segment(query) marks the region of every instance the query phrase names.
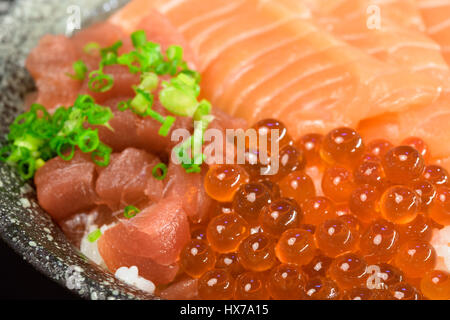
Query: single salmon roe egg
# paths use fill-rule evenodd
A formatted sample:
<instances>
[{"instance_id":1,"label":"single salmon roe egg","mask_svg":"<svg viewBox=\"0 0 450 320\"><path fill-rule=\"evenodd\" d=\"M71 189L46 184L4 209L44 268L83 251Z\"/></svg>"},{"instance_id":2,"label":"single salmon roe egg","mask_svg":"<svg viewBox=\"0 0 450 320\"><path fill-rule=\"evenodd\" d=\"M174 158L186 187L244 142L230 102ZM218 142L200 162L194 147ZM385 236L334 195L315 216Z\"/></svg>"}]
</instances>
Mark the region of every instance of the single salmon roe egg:
<instances>
[{"instance_id":1,"label":"single salmon roe egg","mask_svg":"<svg viewBox=\"0 0 450 320\"><path fill-rule=\"evenodd\" d=\"M353 179L353 175L351 171L342 166L334 165L325 170L322 180L321 184L324 195L337 202L341 202L348 201L355 186Z\"/></svg>"},{"instance_id":2,"label":"single salmon roe egg","mask_svg":"<svg viewBox=\"0 0 450 320\"><path fill-rule=\"evenodd\" d=\"M354 253L346 253L335 258L331 265L329 269L329 274L332 279L338 283L339 287L345 289L349 289L356 286L362 286L366 282L367 276L367 263L363 257Z\"/></svg>"},{"instance_id":3,"label":"single salmon roe egg","mask_svg":"<svg viewBox=\"0 0 450 320\"><path fill-rule=\"evenodd\" d=\"M448 171L444 168L440 166L436 165L428 165L427 167L426 165L423 175L423 177L428 181L434 185L444 185L449 186L449 175Z\"/></svg>"},{"instance_id":4,"label":"single salmon roe egg","mask_svg":"<svg viewBox=\"0 0 450 320\"><path fill-rule=\"evenodd\" d=\"M295 199L301 205L307 198L314 197L316 194L314 183L310 176L300 171L296 171L291 173L279 182L279 186L283 197Z\"/></svg>"},{"instance_id":5,"label":"single salmon roe egg","mask_svg":"<svg viewBox=\"0 0 450 320\"><path fill-rule=\"evenodd\" d=\"M215 268L218 269L223 269L230 273L233 277L235 277L244 272L245 270L238 260L238 254L234 252L230 252L232 253L226 253L222 254L217 257L216 262Z\"/></svg>"},{"instance_id":6,"label":"single salmon roe egg","mask_svg":"<svg viewBox=\"0 0 450 320\"><path fill-rule=\"evenodd\" d=\"M259 220L260 224L264 231L274 236L278 236L288 229L298 227L302 218L302 213L300 208L294 199L281 198L265 206L261 211Z\"/></svg>"},{"instance_id":7,"label":"single salmon roe egg","mask_svg":"<svg viewBox=\"0 0 450 320\"><path fill-rule=\"evenodd\" d=\"M197 226L193 228L191 232L191 239L202 240L206 240L206 228L203 226Z\"/></svg>"},{"instance_id":8,"label":"single salmon roe egg","mask_svg":"<svg viewBox=\"0 0 450 320\"><path fill-rule=\"evenodd\" d=\"M416 192L410 188L405 186L394 186L387 189L383 194L380 201L380 211L383 218L397 224L405 224L414 220L419 212L421 207L420 198Z\"/></svg>"},{"instance_id":9,"label":"single salmon roe egg","mask_svg":"<svg viewBox=\"0 0 450 320\"><path fill-rule=\"evenodd\" d=\"M429 147L425 142L423 139L416 137L411 137L404 139L401 143L401 145L406 145L410 146L414 148L420 153L423 158L423 159L427 160L430 156L430 151Z\"/></svg>"},{"instance_id":10,"label":"single salmon roe egg","mask_svg":"<svg viewBox=\"0 0 450 320\"><path fill-rule=\"evenodd\" d=\"M304 223L309 224L318 225L327 220L336 217L336 212L335 211L333 202L327 197L318 196L309 198L304 202L303 207L304 218L303 221Z\"/></svg>"},{"instance_id":11,"label":"single salmon roe egg","mask_svg":"<svg viewBox=\"0 0 450 320\"><path fill-rule=\"evenodd\" d=\"M198 290L200 298L206 300L228 300L233 298L235 289L235 281L229 273L224 270L220 269L214 269L207 272L199 279L198 286Z\"/></svg>"},{"instance_id":12,"label":"single salmon roe egg","mask_svg":"<svg viewBox=\"0 0 450 320\"><path fill-rule=\"evenodd\" d=\"M327 278L317 277L308 280L305 286L305 293L307 298L311 300L337 300L341 297L341 293L338 286L333 280Z\"/></svg>"},{"instance_id":13,"label":"single salmon roe egg","mask_svg":"<svg viewBox=\"0 0 450 320\"><path fill-rule=\"evenodd\" d=\"M327 255L331 257L335 257L343 253L351 251L355 248L358 242L359 234L354 234L346 223L340 220L336 219L331 219L322 223L318 228L315 236L317 245L319 249Z\"/></svg>"},{"instance_id":14,"label":"single salmon roe egg","mask_svg":"<svg viewBox=\"0 0 450 320\"><path fill-rule=\"evenodd\" d=\"M346 224L349 228L351 230L352 234L360 236L361 226L361 222L354 216L350 214L346 214L335 218Z\"/></svg>"},{"instance_id":15,"label":"single salmon roe egg","mask_svg":"<svg viewBox=\"0 0 450 320\"><path fill-rule=\"evenodd\" d=\"M302 151L291 145L288 145L282 148L279 153L278 170L275 170L275 167L273 163L271 163L274 172L276 171L275 175L270 175L266 176L273 181L278 181L280 180L290 173L296 171L301 170L305 168L306 160Z\"/></svg>"},{"instance_id":16,"label":"single salmon roe egg","mask_svg":"<svg viewBox=\"0 0 450 320\"><path fill-rule=\"evenodd\" d=\"M361 253L368 263L372 263L387 262L391 260L397 252L399 248L399 233L394 224L382 219L380 219L370 224L362 236L360 242Z\"/></svg>"},{"instance_id":17,"label":"single salmon roe egg","mask_svg":"<svg viewBox=\"0 0 450 320\"><path fill-rule=\"evenodd\" d=\"M422 279L420 285L421 291L423 295L429 299L436 300L450 300L450 275L447 271L434 270L427 273Z\"/></svg>"},{"instance_id":18,"label":"single salmon roe egg","mask_svg":"<svg viewBox=\"0 0 450 320\"><path fill-rule=\"evenodd\" d=\"M311 261L307 264L302 267L302 268L305 273L309 278L320 277L325 277L328 270L333 260L333 259L325 255L319 250L317 250L315 255Z\"/></svg>"},{"instance_id":19,"label":"single salmon roe egg","mask_svg":"<svg viewBox=\"0 0 450 320\"><path fill-rule=\"evenodd\" d=\"M387 184L385 174L381 162L377 161L366 161L359 164L359 166L355 169L353 174L355 182L360 185L371 185L375 187L379 190L383 190Z\"/></svg>"},{"instance_id":20,"label":"single salmon roe egg","mask_svg":"<svg viewBox=\"0 0 450 320\"><path fill-rule=\"evenodd\" d=\"M216 260L215 254L205 241L196 239L190 241L183 249L180 254L180 265L182 269L190 276L194 278L198 278L207 271L214 268Z\"/></svg>"},{"instance_id":21,"label":"single salmon roe egg","mask_svg":"<svg viewBox=\"0 0 450 320\"><path fill-rule=\"evenodd\" d=\"M436 253L434 248L427 242L414 240L405 243L401 246L395 258L395 262L396 266L400 268L405 274L407 276L411 278L418 278L435 267L436 261Z\"/></svg>"},{"instance_id":22,"label":"single salmon roe egg","mask_svg":"<svg viewBox=\"0 0 450 320\"><path fill-rule=\"evenodd\" d=\"M260 272L268 270L276 263L275 248L275 240L269 236L262 232L258 232L249 236L244 240L241 243L238 250L238 257L239 261L244 268L251 271Z\"/></svg>"},{"instance_id":23,"label":"single salmon roe egg","mask_svg":"<svg viewBox=\"0 0 450 320\"><path fill-rule=\"evenodd\" d=\"M377 264L377 265L380 269L379 275L380 279L384 285L382 287L387 288L394 285L404 281L404 275L402 271L396 267L391 264L387 263L379 263L381 264Z\"/></svg>"},{"instance_id":24,"label":"single salmon roe egg","mask_svg":"<svg viewBox=\"0 0 450 320\"><path fill-rule=\"evenodd\" d=\"M388 288L388 290L391 294L394 300L421 300L421 296L419 291L413 286L409 284L406 282L402 282L393 285Z\"/></svg>"},{"instance_id":25,"label":"single salmon roe egg","mask_svg":"<svg viewBox=\"0 0 450 320\"><path fill-rule=\"evenodd\" d=\"M266 145L267 149L267 153L270 154L272 149L272 144L278 144L278 150L280 150L284 147L293 143L292 139L288 133L286 126L282 122L278 120L268 118L270 119L265 119L258 122L250 128L256 130L258 138L258 143L257 147L258 149L262 146ZM250 148L254 148L255 146L250 145ZM260 141L264 138L265 142Z\"/></svg>"},{"instance_id":26,"label":"single salmon roe egg","mask_svg":"<svg viewBox=\"0 0 450 320\"><path fill-rule=\"evenodd\" d=\"M271 197L273 200L277 199L281 197L281 191L279 186L278 185L278 184L266 179L267 180L262 180L261 183L265 185L270 192L271 193Z\"/></svg>"},{"instance_id":27,"label":"single salmon roe egg","mask_svg":"<svg viewBox=\"0 0 450 320\"><path fill-rule=\"evenodd\" d=\"M410 146L397 146L387 152L382 160L386 176L388 180L395 184L407 184L421 176L424 169L424 161L420 153L414 148Z\"/></svg>"},{"instance_id":28,"label":"single salmon roe egg","mask_svg":"<svg viewBox=\"0 0 450 320\"><path fill-rule=\"evenodd\" d=\"M258 183L250 183L242 185L236 193L233 199L233 208L235 212L243 217L248 222L252 225L257 223L259 216L260 212L264 206L270 203L272 197L270 192L264 184Z\"/></svg>"},{"instance_id":29,"label":"single salmon roe egg","mask_svg":"<svg viewBox=\"0 0 450 320\"><path fill-rule=\"evenodd\" d=\"M269 300L269 295L268 291L266 287L266 277L261 273L251 272L247 272L239 275L236 280L235 293L234 298L238 300Z\"/></svg>"},{"instance_id":30,"label":"single salmon roe egg","mask_svg":"<svg viewBox=\"0 0 450 320\"><path fill-rule=\"evenodd\" d=\"M314 240L313 235L307 231L300 229L289 229L282 234L276 246L275 251L278 258L282 263L291 264L304 265L309 263L314 257L316 248Z\"/></svg>"},{"instance_id":31,"label":"single salmon roe egg","mask_svg":"<svg viewBox=\"0 0 450 320\"><path fill-rule=\"evenodd\" d=\"M245 164L243 165L246 171L250 176L252 181L264 179L267 179L267 174L271 173L270 156L265 152L261 152L257 149L250 149L245 151L244 156Z\"/></svg>"},{"instance_id":32,"label":"single salmon roe egg","mask_svg":"<svg viewBox=\"0 0 450 320\"><path fill-rule=\"evenodd\" d=\"M304 290L306 282L306 277L302 271L299 266L286 264L281 264L274 268L270 271L267 284L270 296L275 299L284 300L299 300L305 298L305 294Z\"/></svg>"},{"instance_id":33,"label":"single salmon roe egg","mask_svg":"<svg viewBox=\"0 0 450 320\"><path fill-rule=\"evenodd\" d=\"M296 142L296 146L303 150L307 162L306 165L309 166L317 166L321 164L320 150L324 136L320 134L313 133L311 134L307 134L303 136Z\"/></svg>"},{"instance_id":34,"label":"single salmon roe egg","mask_svg":"<svg viewBox=\"0 0 450 320\"><path fill-rule=\"evenodd\" d=\"M364 223L369 223L375 220L379 217L379 207L378 209L380 195L379 191L373 186L369 185L363 185L355 189L352 194L349 201L349 207L351 211L358 219Z\"/></svg>"},{"instance_id":35,"label":"single salmon roe egg","mask_svg":"<svg viewBox=\"0 0 450 320\"><path fill-rule=\"evenodd\" d=\"M383 139L377 139L368 143L366 147L366 153L370 154L376 157L383 158L386 153L391 149L395 146L394 145L388 141Z\"/></svg>"},{"instance_id":36,"label":"single salmon roe egg","mask_svg":"<svg viewBox=\"0 0 450 320\"><path fill-rule=\"evenodd\" d=\"M241 185L249 182L249 176L242 166L234 165L212 165L205 176L204 183L205 190L211 198L220 202L230 202Z\"/></svg>"},{"instance_id":37,"label":"single salmon roe egg","mask_svg":"<svg viewBox=\"0 0 450 320\"><path fill-rule=\"evenodd\" d=\"M427 242L431 240L433 231L432 223L429 218L423 215L424 214L419 214L414 220L407 224L399 225L399 229L402 241L419 240Z\"/></svg>"},{"instance_id":38,"label":"single salmon roe egg","mask_svg":"<svg viewBox=\"0 0 450 320\"><path fill-rule=\"evenodd\" d=\"M436 193L436 189L435 189L434 185L427 181L422 179L420 179L415 181L411 184L411 188L419 195L421 204L421 209L422 211L426 211L432 202L435 197Z\"/></svg>"},{"instance_id":39,"label":"single salmon roe egg","mask_svg":"<svg viewBox=\"0 0 450 320\"><path fill-rule=\"evenodd\" d=\"M435 198L429 208L428 212L430 217L436 222L442 225L450 225L450 188L442 186L438 186L436 190L436 194Z\"/></svg>"},{"instance_id":40,"label":"single salmon roe egg","mask_svg":"<svg viewBox=\"0 0 450 320\"><path fill-rule=\"evenodd\" d=\"M365 148L361 136L354 130L350 128L343 127L332 130L324 138L320 153L323 160L329 164L340 164L348 166L354 166L359 160L364 153Z\"/></svg>"},{"instance_id":41,"label":"single salmon roe egg","mask_svg":"<svg viewBox=\"0 0 450 320\"><path fill-rule=\"evenodd\" d=\"M227 253L236 251L239 245L248 235L250 231L250 228L246 221L236 213L229 213L220 215L212 219L207 226L207 238L212 248L219 253Z\"/></svg>"}]
</instances>

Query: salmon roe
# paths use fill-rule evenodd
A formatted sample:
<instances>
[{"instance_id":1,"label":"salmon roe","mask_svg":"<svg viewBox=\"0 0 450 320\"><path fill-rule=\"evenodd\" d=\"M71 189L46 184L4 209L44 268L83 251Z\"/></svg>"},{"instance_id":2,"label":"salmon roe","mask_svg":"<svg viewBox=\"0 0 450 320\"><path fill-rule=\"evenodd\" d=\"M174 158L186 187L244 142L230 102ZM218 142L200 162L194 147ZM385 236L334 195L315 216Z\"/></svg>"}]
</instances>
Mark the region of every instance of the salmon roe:
<instances>
[{"instance_id":1,"label":"salmon roe","mask_svg":"<svg viewBox=\"0 0 450 320\"><path fill-rule=\"evenodd\" d=\"M220 215L212 219L209 223L207 229L207 238L212 248L219 253L227 253L236 251L241 241L246 238L250 231L249 226L245 220L236 213L229 213Z\"/></svg>"},{"instance_id":2,"label":"salmon roe","mask_svg":"<svg viewBox=\"0 0 450 320\"><path fill-rule=\"evenodd\" d=\"M235 289L235 280L227 271L220 269L214 269L207 272L199 279L198 286L198 291L199 295L202 299L209 300L228 300L233 298Z\"/></svg>"},{"instance_id":3,"label":"salmon roe","mask_svg":"<svg viewBox=\"0 0 450 320\"><path fill-rule=\"evenodd\" d=\"M424 161L422 156L419 151L410 146L397 146L387 152L383 158L383 166L388 180L395 184L406 184L420 177L424 170Z\"/></svg>"},{"instance_id":4,"label":"salmon roe","mask_svg":"<svg viewBox=\"0 0 450 320\"><path fill-rule=\"evenodd\" d=\"M356 246L358 242L359 235L352 231L347 223L341 220L335 219L331 219L326 221L319 226L315 236L317 245L319 249L327 255L331 257L335 257L343 253L352 251Z\"/></svg>"},{"instance_id":5,"label":"salmon roe","mask_svg":"<svg viewBox=\"0 0 450 320\"><path fill-rule=\"evenodd\" d=\"M302 213L300 207L294 199L281 198L265 206L261 211L259 219L260 224L264 231L274 236L279 236L288 229L298 227L302 218Z\"/></svg>"},{"instance_id":6,"label":"salmon roe","mask_svg":"<svg viewBox=\"0 0 450 320\"><path fill-rule=\"evenodd\" d=\"M322 190L325 195L331 199L337 202L341 202L348 201L355 186L352 172L345 167L334 165L325 170L322 180Z\"/></svg>"},{"instance_id":7,"label":"salmon roe","mask_svg":"<svg viewBox=\"0 0 450 320\"><path fill-rule=\"evenodd\" d=\"M239 247L238 252L239 261L244 268L248 270L259 272L266 271L270 269L276 262L275 250L275 240L270 236L263 233L256 233L252 235L243 240Z\"/></svg>"},{"instance_id":8,"label":"salmon roe","mask_svg":"<svg viewBox=\"0 0 450 320\"><path fill-rule=\"evenodd\" d=\"M230 202L237 191L241 185L247 183L249 180L249 176L243 167L235 165L216 165L210 167L205 177L204 184L205 189L207 193L211 198L221 202Z\"/></svg>"},{"instance_id":9,"label":"salmon roe","mask_svg":"<svg viewBox=\"0 0 450 320\"><path fill-rule=\"evenodd\" d=\"M270 298L268 291L266 287L267 277L261 273L251 272L246 272L239 275L236 280L235 292L234 298L240 300L266 300Z\"/></svg>"},{"instance_id":10,"label":"salmon roe","mask_svg":"<svg viewBox=\"0 0 450 320\"><path fill-rule=\"evenodd\" d=\"M429 299L438 300L450 300L450 274L445 271L435 270L432 271L427 273L422 279L420 285L421 290L424 296Z\"/></svg>"},{"instance_id":11,"label":"salmon roe","mask_svg":"<svg viewBox=\"0 0 450 320\"><path fill-rule=\"evenodd\" d=\"M190 277L197 278L204 274L207 270L213 269L216 261L215 253L214 252L205 241L193 239L185 246L180 255L180 266Z\"/></svg>"},{"instance_id":12,"label":"salmon roe","mask_svg":"<svg viewBox=\"0 0 450 320\"><path fill-rule=\"evenodd\" d=\"M306 161L306 166L317 166L321 165L322 161L320 155L320 151L323 139L324 139L323 135L319 134L311 133L313 134L308 134L303 136L297 141L295 145L303 151Z\"/></svg>"},{"instance_id":13,"label":"salmon roe","mask_svg":"<svg viewBox=\"0 0 450 320\"><path fill-rule=\"evenodd\" d=\"M403 224L408 223L414 220L419 212L421 207L420 198L416 192L410 188L405 186L393 186L384 192L380 201L380 208L382 216L387 220L399 224Z\"/></svg>"},{"instance_id":14,"label":"salmon roe","mask_svg":"<svg viewBox=\"0 0 450 320\"><path fill-rule=\"evenodd\" d=\"M316 247L313 235L309 232L305 230L301 229L289 229L282 234L276 246L276 254L279 260L283 263L293 264L300 265L304 265L310 262L314 256Z\"/></svg>"},{"instance_id":15,"label":"salmon roe","mask_svg":"<svg viewBox=\"0 0 450 320\"><path fill-rule=\"evenodd\" d=\"M246 157L262 155L263 137L268 138L269 156L279 160L279 165L259 161L238 165L214 165L204 174L205 191L211 199L210 209L201 222L190 221L191 239L180 249L179 262L180 272L175 279L196 279L198 296L202 299L229 299L380 300L450 299L450 276L448 272L435 269L440 261L431 243L434 229L450 225L450 177L446 169L430 161L432 152L426 142L416 137L406 138L398 146L385 139L373 140L366 144L358 133L350 128L338 128L326 134L312 133L302 136L294 143L285 125L276 119L265 119L252 127L260 134L256 143L246 145ZM275 174L265 175L277 166L279 170ZM270 154L276 147L278 142L279 154ZM278 136L269 129L278 129Z\"/></svg>"},{"instance_id":16,"label":"salmon roe","mask_svg":"<svg viewBox=\"0 0 450 320\"><path fill-rule=\"evenodd\" d=\"M320 153L323 160L329 164L339 164L353 166L359 161L364 152L365 148L362 138L356 131L350 128L342 127L333 130L324 137Z\"/></svg>"}]
</instances>

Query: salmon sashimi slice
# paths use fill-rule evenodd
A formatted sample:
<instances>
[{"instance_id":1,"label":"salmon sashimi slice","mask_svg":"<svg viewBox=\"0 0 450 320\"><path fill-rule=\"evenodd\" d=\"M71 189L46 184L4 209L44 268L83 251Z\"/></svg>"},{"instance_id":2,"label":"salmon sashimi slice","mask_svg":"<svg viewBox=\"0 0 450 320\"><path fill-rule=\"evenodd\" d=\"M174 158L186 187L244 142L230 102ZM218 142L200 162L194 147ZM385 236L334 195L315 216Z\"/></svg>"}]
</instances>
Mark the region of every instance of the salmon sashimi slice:
<instances>
[{"instance_id":1,"label":"salmon sashimi slice","mask_svg":"<svg viewBox=\"0 0 450 320\"><path fill-rule=\"evenodd\" d=\"M356 127L360 120L382 114L389 110L405 110L412 106L426 105L434 101L439 95L437 88L439 84L433 79L413 74L407 70L387 65L337 39L301 16L307 16L308 12L293 12L277 1L245 1L224 13L214 15L214 19L207 19L208 13L201 19L202 11L194 15L193 7L202 7L203 2L211 12L216 12L223 7L225 1L217 0L205 1L191 0L161 2L152 2L177 27L184 26L184 34L198 57L200 70L203 77L202 88L204 97L209 98L214 105L231 114L242 117L251 123L267 117L279 117L296 137L307 131L326 131L334 127L345 125ZM120 15L112 18L112 22L121 24ZM274 40L269 44L260 40L266 37ZM130 6L124 8L125 12L132 9L132 1ZM133 12L142 17L142 13Z\"/></svg>"},{"instance_id":2,"label":"salmon sashimi slice","mask_svg":"<svg viewBox=\"0 0 450 320\"><path fill-rule=\"evenodd\" d=\"M362 121L358 129L365 139L370 140L387 137L394 143L399 143L404 139L410 136L414 136L421 137L429 146L432 151L431 158L437 162L448 170L450 169L450 163L448 160L450 153L450 130L448 130L448 124L450 121L450 92L445 91L439 99L434 103L421 108L413 108L404 113L388 113L382 116L369 119Z\"/></svg>"},{"instance_id":3,"label":"salmon sashimi slice","mask_svg":"<svg viewBox=\"0 0 450 320\"><path fill-rule=\"evenodd\" d=\"M425 28L417 6L414 1L396 0L389 1L363 0L338 0L332 1L331 9L329 2L303 0L310 4L315 21L336 36L354 46L383 61L404 66L414 72L429 74L443 80L447 80L449 76L449 68L441 53L440 46L424 33ZM280 0L285 3L293 0Z\"/></svg>"},{"instance_id":4,"label":"salmon sashimi slice","mask_svg":"<svg viewBox=\"0 0 450 320\"><path fill-rule=\"evenodd\" d=\"M172 198L165 198L164 200L143 210L133 218L129 219L123 219L118 223L112 227L106 230L98 242L99 251L108 266L108 263L117 264L107 258L110 250L119 251L130 257L138 257L150 259L156 263L161 265L168 266L172 265L178 261L178 257L183 247L190 239L189 223L185 212L182 207L182 199ZM118 263L117 266L124 266ZM140 271L141 266L137 265Z\"/></svg>"},{"instance_id":5,"label":"salmon sashimi slice","mask_svg":"<svg viewBox=\"0 0 450 320\"><path fill-rule=\"evenodd\" d=\"M442 53L448 63L450 63L450 1L444 0L416 0L421 12L424 21L426 25L426 29L429 36L435 40L441 46Z\"/></svg>"},{"instance_id":6,"label":"salmon sashimi slice","mask_svg":"<svg viewBox=\"0 0 450 320\"><path fill-rule=\"evenodd\" d=\"M95 191L96 167L94 163L90 160L90 156L76 151L72 160L66 161L59 157L47 161L45 165L37 170L34 180L36 187L38 200L41 207L47 211L56 221L60 221L72 215L94 207L98 198Z\"/></svg>"}]
</instances>

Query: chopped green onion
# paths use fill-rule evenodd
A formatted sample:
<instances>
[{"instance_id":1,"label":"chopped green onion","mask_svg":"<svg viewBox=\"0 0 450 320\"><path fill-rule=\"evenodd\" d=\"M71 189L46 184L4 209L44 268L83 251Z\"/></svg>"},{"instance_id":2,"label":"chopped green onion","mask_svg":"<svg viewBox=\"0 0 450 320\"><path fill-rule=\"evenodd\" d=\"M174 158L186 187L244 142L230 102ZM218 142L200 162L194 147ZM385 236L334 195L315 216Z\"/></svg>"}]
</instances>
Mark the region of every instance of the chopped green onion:
<instances>
[{"instance_id":1,"label":"chopped green onion","mask_svg":"<svg viewBox=\"0 0 450 320\"><path fill-rule=\"evenodd\" d=\"M206 100L202 100L198 106L194 114L194 117L193 117L195 121L201 121L203 117L210 114L212 106L211 107L211 103Z\"/></svg>"},{"instance_id":2,"label":"chopped green onion","mask_svg":"<svg viewBox=\"0 0 450 320\"><path fill-rule=\"evenodd\" d=\"M168 170L167 166L163 163L159 163L153 168L152 173L153 177L158 180L164 180L167 175ZM160 170L161 172L161 173L159 172Z\"/></svg>"},{"instance_id":3,"label":"chopped green onion","mask_svg":"<svg viewBox=\"0 0 450 320\"><path fill-rule=\"evenodd\" d=\"M100 143L100 141L97 130L94 130L88 129L79 135L77 140L77 144L81 151L85 153L89 153L95 150L96 150Z\"/></svg>"},{"instance_id":4,"label":"chopped green onion","mask_svg":"<svg viewBox=\"0 0 450 320\"><path fill-rule=\"evenodd\" d=\"M44 166L45 165L45 161L42 159L40 158L36 160L36 170L37 170Z\"/></svg>"},{"instance_id":5,"label":"chopped green onion","mask_svg":"<svg viewBox=\"0 0 450 320\"><path fill-rule=\"evenodd\" d=\"M88 85L90 90L94 92L105 92L109 90L113 87L114 83L114 80L111 75L105 74L100 71L96 70L98 71L93 71L89 76L89 81Z\"/></svg>"},{"instance_id":6,"label":"chopped green onion","mask_svg":"<svg viewBox=\"0 0 450 320\"><path fill-rule=\"evenodd\" d=\"M88 234L87 238L89 242L93 243L97 241L101 236L102 234L100 229L97 229L92 232Z\"/></svg>"},{"instance_id":7,"label":"chopped green onion","mask_svg":"<svg viewBox=\"0 0 450 320\"><path fill-rule=\"evenodd\" d=\"M142 80L139 86L139 88L148 92L152 92L157 88L159 83L159 79L157 75L155 73L151 72L149 73L147 73L142 76Z\"/></svg>"},{"instance_id":8,"label":"chopped green onion","mask_svg":"<svg viewBox=\"0 0 450 320\"><path fill-rule=\"evenodd\" d=\"M129 205L124 208L124 217L128 219L130 219L136 216L140 211L139 209L133 206Z\"/></svg>"},{"instance_id":9,"label":"chopped green onion","mask_svg":"<svg viewBox=\"0 0 450 320\"><path fill-rule=\"evenodd\" d=\"M176 115L183 116L192 116L194 113L198 104L196 97L188 92L183 91L173 87L169 86L161 90L159 96L160 101L163 106L172 113Z\"/></svg>"},{"instance_id":10,"label":"chopped green onion","mask_svg":"<svg viewBox=\"0 0 450 320\"><path fill-rule=\"evenodd\" d=\"M131 105L131 100L127 100L129 101L122 101L118 103L117 109L120 111L125 111L129 109Z\"/></svg>"},{"instance_id":11,"label":"chopped green onion","mask_svg":"<svg viewBox=\"0 0 450 320\"><path fill-rule=\"evenodd\" d=\"M141 89L137 89L137 94L133 100L132 98L131 104L130 102L131 107L137 114L141 115L145 115L146 112L149 107L150 109L153 104L153 95L149 94Z\"/></svg>"},{"instance_id":12,"label":"chopped green onion","mask_svg":"<svg viewBox=\"0 0 450 320\"><path fill-rule=\"evenodd\" d=\"M18 165L18 171L24 180L27 180L33 177L34 174L36 169L36 161L32 158L31 157L26 159L19 162Z\"/></svg>"},{"instance_id":13,"label":"chopped green onion","mask_svg":"<svg viewBox=\"0 0 450 320\"><path fill-rule=\"evenodd\" d=\"M183 48L177 45L172 45L168 47L167 51L167 55L168 59L172 61L175 60L181 61L183 57Z\"/></svg>"},{"instance_id":14,"label":"chopped green onion","mask_svg":"<svg viewBox=\"0 0 450 320\"><path fill-rule=\"evenodd\" d=\"M87 54L92 55L96 50L100 50L101 48L99 44L95 42L90 42L84 46L83 51Z\"/></svg>"},{"instance_id":15,"label":"chopped green onion","mask_svg":"<svg viewBox=\"0 0 450 320\"><path fill-rule=\"evenodd\" d=\"M142 47L147 41L146 32L143 30L138 30L131 34L131 38L133 46L137 49L138 48Z\"/></svg>"},{"instance_id":16,"label":"chopped green onion","mask_svg":"<svg viewBox=\"0 0 450 320\"><path fill-rule=\"evenodd\" d=\"M164 119L164 121L162 125L159 130L158 134L165 137L169 134L170 130L176 119L174 117L168 116Z\"/></svg>"},{"instance_id":17,"label":"chopped green onion","mask_svg":"<svg viewBox=\"0 0 450 320\"><path fill-rule=\"evenodd\" d=\"M113 117L113 114L110 108L106 107L104 108L97 105L96 106L87 112L87 114L88 122L93 125L100 125L108 123Z\"/></svg>"},{"instance_id":18,"label":"chopped green onion","mask_svg":"<svg viewBox=\"0 0 450 320\"><path fill-rule=\"evenodd\" d=\"M66 75L76 80L84 80L88 69L85 63L81 60L80 60L73 63L73 67L75 74L68 74Z\"/></svg>"},{"instance_id":19,"label":"chopped green onion","mask_svg":"<svg viewBox=\"0 0 450 320\"><path fill-rule=\"evenodd\" d=\"M56 146L56 154L64 160L68 161L72 159L75 153L75 146L67 141L63 140L62 140L58 142ZM71 152L66 152L69 150Z\"/></svg>"},{"instance_id":20,"label":"chopped green onion","mask_svg":"<svg viewBox=\"0 0 450 320\"><path fill-rule=\"evenodd\" d=\"M101 167L105 167L109 164L110 160L110 156L112 152L111 148L101 143L100 143L97 149L91 153L91 158L95 164L96 164Z\"/></svg>"}]
</instances>

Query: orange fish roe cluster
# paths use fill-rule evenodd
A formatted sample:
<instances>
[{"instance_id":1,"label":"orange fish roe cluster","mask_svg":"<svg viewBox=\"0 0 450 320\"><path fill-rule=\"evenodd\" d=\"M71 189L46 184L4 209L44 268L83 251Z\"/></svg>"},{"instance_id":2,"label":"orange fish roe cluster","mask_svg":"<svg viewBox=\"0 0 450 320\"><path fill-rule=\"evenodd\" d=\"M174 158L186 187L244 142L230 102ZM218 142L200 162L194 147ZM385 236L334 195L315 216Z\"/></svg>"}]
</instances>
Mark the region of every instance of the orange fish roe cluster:
<instances>
[{"instance_id":1,"label":"orange fish roe cluster","mask_svg":"<svg viewBox=\"0 0 450 320\"><path fill-rule=\"evenodd\" d=\"M294 142L284 124L277 120L267 118L252 127L260 134L256 146L252 146L254 155L259 155L258 147L268 144L269 149L275 141L279 144L280 170L274 175L263 175L260 170L264 165L260 163L237 165L217 165L210 167L205 177L205 191L216 203L209 216L197 225L191 223L191 239L180 255L180 269L185 275L198 280L198 296L202 299L310 299L333 300L341 299L370 300L388 299L393 300L450 299L450 276L446 271L435 270L437 259L436 252L430 243L433 229L450 224L450 176L444 168L429 162L432 151L422 139L415 137L406 139L396 146L387 140L364 141L356 131L350 128L337 128L325 135L311 133ZM318 182L307 174L312 167L321 174ZM261 143L261 134L268 134L268 143ZM272 136L269 129L280 129L280 135Z\"/></svg>"}]
</instances>

